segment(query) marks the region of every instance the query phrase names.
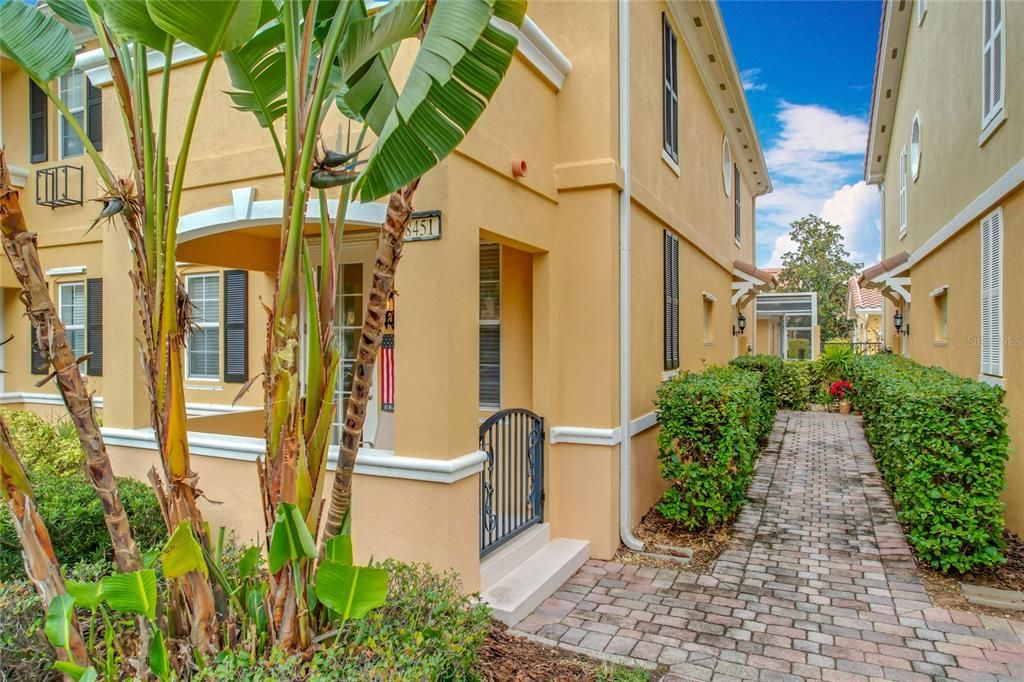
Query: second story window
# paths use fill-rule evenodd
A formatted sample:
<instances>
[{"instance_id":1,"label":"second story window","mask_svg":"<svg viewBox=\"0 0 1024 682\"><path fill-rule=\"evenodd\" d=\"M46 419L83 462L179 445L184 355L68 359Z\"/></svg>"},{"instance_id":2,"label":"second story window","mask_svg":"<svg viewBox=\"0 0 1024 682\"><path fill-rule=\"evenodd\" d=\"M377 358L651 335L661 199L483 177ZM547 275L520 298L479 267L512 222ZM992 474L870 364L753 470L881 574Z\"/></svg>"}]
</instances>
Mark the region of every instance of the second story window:
<instances>
[{"instance_id":1,"label":"second story window","mask_svg":"<svg viewBox=\"0 0 1024 682\"><path fill-rule=\"evenodd\" d=\"M91 84L83 72L77 69L73 69L59 79L59 96L97 149L102 149L102 98L100 89ZM82 142L63 114L59 116L59 141L61 159L81 155L85 151Z\"/></svg>"},{"instance_id":2,"label":"second story window","mask_svg":"<svg viewBox=\"0 0 1024 682\"><path fill-rule=\"evenodd\" d=\"M908 153L905 146L900 150L898 171L899 177L899 238L905 237L907 230L908 216L908 199L907 195L908 185Z\"/></svg>"},{"instance_id":3,"label":"second story window","mask_svg":"<svg viewBox=\"0 0 1024 682\"><path fill-rule=\"evenodd\" d=\"M663 143L665 153L675 162L679 162L678 127L679 113L677 43L677 38L666 15L662 13L663 25Z\"/></svg>"},{"instance_id":4,"label":"second story window","mask_svg":"<svg viewBox=\"0 0 1024 682\"><path fill-rule=\"evenodd\" d=\"M76 359L80 357L86 353L86 314L85 285L83 281L60 283L58 287L58 299L60 315L60 319L65 328L68 342Z\"/></svg>"},{"instance_id":5,"label":"second story window","mask_svg":"<svg viewBox=\"0 0 1024 682\"><path fill-rule=\"evenodd\" d=\"M1004 104L1005 80L1005 0L983 0L982 5L983 20L982 51L982 95L983 99L982 114L982 127L985 128L1003 112Z\"/></svg>"},{"instance_id":6,"label":"second story window","mask_svg":"<svg viewBox=\"0 0 1024 682\"><path fill-rule=\"evenodd\" d=\"M733 171L734 221L734 235L736 243L739 244L741 240L742 225L741 222L741 202L740 179L740 173L737 165L733 164L732 173Z\"/></svg>"},{"instance_id":7,"label":"second story window","mask_svg":"<svg viewBox=\"0 0 1024 682\"><path fill-rule=\"evenodd\" d=\"M187 377L191 379L212 379L216 380L220 378L220 277L218 272L186 276L186 288L192 307L194 328L188 340L186 358Z\"/></svg>"}]
</instances>

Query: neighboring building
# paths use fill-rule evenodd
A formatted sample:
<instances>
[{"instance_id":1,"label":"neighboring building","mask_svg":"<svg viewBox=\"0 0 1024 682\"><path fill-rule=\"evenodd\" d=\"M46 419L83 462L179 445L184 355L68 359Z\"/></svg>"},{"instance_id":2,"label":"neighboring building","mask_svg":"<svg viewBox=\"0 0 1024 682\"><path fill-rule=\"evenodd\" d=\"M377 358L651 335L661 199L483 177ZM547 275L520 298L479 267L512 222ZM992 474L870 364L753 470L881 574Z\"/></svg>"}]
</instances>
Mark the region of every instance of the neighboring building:
<instances>
[{"instance_id":1,"label":"neighboring building","mask_svg":"<svg viewBox=\"0 0 1024 682\"><path fill-rule=\"evenodd\" d=\"M772 188L718 6L694 2L597 3L533 1L521 35L519 56L482 120L454 154L424 179L415 200L423 215L405 249L396 284L392 387L376 389L355 469L354 540L359 555L425 561L460 571L467 590L491 587L540 548L539 586L590 556L610 559L620 546L620 525L634 526L665 490L656 459L654 397L660 383L677 372L725 362L754 341L733 333L740 311L753 320L752 298L771 284L754 270L755 200ZM182 276L198 312L199 329L187 348L189 428L199 487L219 505L205 507L210 523L228 525L251 539L262 531L254 459L263 452L260 384L231 406L242 383L262 371L266 319L261 303L272 295L281 217L281 178L270 140L250 116L229 107L227 72L219 63L211 74L189 165L178 240ZM105 435L118 472L142 477L155 462L146 391L137 360L128 246L118 228L85 231L95 212L96 178L65 136L57 112L34 96L24 75L5 59L2 65L2 120L10 160L25 170L24 204L65 322L89 360L89 382L102 404ZM384 204L353 204L348 210L340 275L345 284L338 322L344 357L351 357L374 261L374 238L384 215ZM60 411L53 386L35 387L28 329L8 264L2 266L3 333L15 335L3 354L2 401L13 407ZM96 51L85 51L63 87L102 136L104 158L118 172L130 166L109 74ZM198 55L184 46L175 51L172 93L183 110L199 72ZM37 206L36 181L53 169L70 169L69 207ZM619 486L622 448L631 451L631 479ZM511 618L539 593L505 604ZM630 34L619 36L618 11L628 11ZM317 233L317 202L310 202L309 233ZM630 49L620 71L619 39ZM322 127L334 134L336 113ZM517 440L491 439L514 431Z\"/></svg>"},{"instance_id":2,"label":"neighboring building","mask_svg":"<svg viewBox=\"0 0 1024 682\"><path fill-rule=\"evenodd\" d=\"M1015 295L1024 288L1024 270L1018 263L1024 249L1024 3L1002 0L956 3L916 2L885 2L876 70L865 174L882 192L882 262L863 272L859 285L879 290L883 296L883 334L888 345L913 359L1005 387L1012 452L1007 467L1006 518L1009 529L1024 533L1024 310ZM897 335L893 320L899 310L902 325Z\"/></svg>"},{"instance_id":3,"label":"neighboring building","mask_svg":"<svg viewBox=\"0 0 1024 682\"><path fill-rule=\"evenodd\" d=\"M786 360L801 360L810 361L817 358L820 346L820 330L817 317L817 292L767 293L758 295L754 302L756 323L755 346L757 353L775 355Z\"/></svg>"},{"instance_id":4,"label":"neighboring building","mask_svg":"<svg viewBox=\"0 0 1024 682\"><path fill-rule=\"evenodd\" d=\"M876 289L862 288L859 283L859 277L854 276L848 282L847 317L851 324L851 342L865 350L872 349L880 349L883 343L882 334L882 294Z\"/></svg>"}]
</instances>

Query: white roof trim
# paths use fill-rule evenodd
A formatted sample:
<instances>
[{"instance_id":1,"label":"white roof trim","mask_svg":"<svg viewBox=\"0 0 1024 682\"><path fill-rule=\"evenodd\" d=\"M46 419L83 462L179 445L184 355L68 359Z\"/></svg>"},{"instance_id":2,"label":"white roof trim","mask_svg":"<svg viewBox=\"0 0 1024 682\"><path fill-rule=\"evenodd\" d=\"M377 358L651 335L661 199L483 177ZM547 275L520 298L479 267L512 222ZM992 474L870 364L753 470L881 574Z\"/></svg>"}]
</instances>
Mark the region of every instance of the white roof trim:
<instances>
[{"instance_id":1,"label":"white roof trim","mask_svg":"<svg viewBox=\"0 0 1024 682\"><path fill-rule=\"evenodd\" d=\"M526 16L520 29L509 22L498 18L492 19L492 24L518 39L518 53L536 68L540 75L557 90L561 90L564 81L572 69L572 64L569 60L531 18Z\"/></svg>"},{"instance_id":2,"label":"white roof trim","mask_svg":"<svg viewBox=\"0 0 1024 682\"><path fill-rule=\"evenodd\" d=\"M91 83L98 87L110 84L112 80L112 76L102 48L98 48L80 53L76 56L75 67L85 72ZM187 44L178 42L173 48L171 62L174 66L200 60L205 58L205 54L197 49ZM162 70L164 66L164 53L155 50L149 49L147 53L147 61L150 73Z\"/></svg>"},{"instance_id":3,"label":"white roof trim","mask_svg":"<svg viewBox=\"0 0 1024 682\"><path fill-rule=\"evenodd\" d=\"M876 61L875 76L865 162L865 179L870 185L883 182L895 110L910 23L911 2L884 2L882 29Z\"/></svg>"},{"instance_id":4,"label":"white roof trim","mask_svg":"<svg viewBox=\"0 0 1024 682\"><path fill-rule=\"evenodd\" d=\"M254 201L255 193L254 188L237 188L232 191L232 204L194 212L180 217L178 225L179 243L215 234L260 225L280 224L283 213L283 203L282 199ZM378 203L363 203L349 202L346 215L346 224L377 226L382 225L386 217L386 205ZM319 201L310 199L306 207L306 220L310 222L320 222ZM338 200L328 200L328 217L333 220L337 216Z\"/></svg>"},{"instance_id":5,"label":"white roof trim","mask_svg":"<svg viewBox=\"0 0 1024 682\"><path fill-rule=\"evenodd\" d=\"M481 471L487 456L484 451L476 451L448 460L398 456L393 451L361 447L358 452L354 470L356 474L427 481L441 483L453 483ZM266 454L265 439L207 433L188 432L188 440L191 454L251 462ZM145 450L157 450L157 445L152 428L132 429L101 427L106 444ZM336 470L338 461L338 446L329 446L327 470Z\"/></svg>"}]
</instances>

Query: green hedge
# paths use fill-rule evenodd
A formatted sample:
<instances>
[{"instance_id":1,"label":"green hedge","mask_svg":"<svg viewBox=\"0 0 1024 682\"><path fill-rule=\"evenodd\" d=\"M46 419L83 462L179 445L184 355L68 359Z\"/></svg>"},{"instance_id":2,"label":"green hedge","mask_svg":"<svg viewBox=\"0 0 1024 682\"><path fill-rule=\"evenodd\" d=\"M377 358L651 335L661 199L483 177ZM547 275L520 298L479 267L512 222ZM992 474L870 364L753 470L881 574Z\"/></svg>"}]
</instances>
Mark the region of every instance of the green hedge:
<instances>
[{"instance_id":1,"label":"green hedge","mask_svg":"<svg viewBox=\"0 0 1024 682\"><path fill-rule=\"evenodd\" d=\"M52 423L29 411L0 409L0 414L8 425L14 444L25 467L31 471L41 471L63 476L82 470L84 459L77 432L68 417Z\"/></svg>"},{"instance_id":2,"label":"green hedge","mask_svg":"<svg viewBox=\"0 0 1024 682\"><path fill-rule=\"evenodd\" d=\"M661 384L657 398L659 460L662 477L673 484L657 508L665 518L681 522L687 529L717 525L733 517L743 503L753 473L759 439L770 429L774 415L774 400L765 399L762 393L763 380L760 374L733 366L710 368L700 373L687 373Z\"/></svg>"},{"instance_id":3,"label":"green hedge","mask_svg":"<svg viewBox=\"0 0 1024 682\"><path fill-rule=\"evenodd\" d=\"M40 514L47 526L58 560L65 566L72 566L80 562L93 562L113 558L111 541L103 519L101 504L94 490L81 472L59 477L47 471L29 471ZM147 484L130 478L119 478L118 485L120 495L140 547L144 550L160 546L166 539L166 531L156 498ZM18 539L6 509L0 516L0 581L23 577L24 571Z\"/></svg>"},{"instance_id":4,"label":"green hedge","mask_svg":"<svg viewBox=\"0 0 1024 682\"><path fill-rule=\"evenodd\" d=\"M863 414L866 433L881 472L891 488L899 519L907 528L909 540L921 558L937 569L964 572L978 566L990 566L1002 561L1004 523L1001 496L1005 483L1005 465L1008 455L1007 412L1002 403L1004 390L892 355L859 357L853 368L854 404Z\"/></svg>"},{"instance_id":5,"label":"green hedge","mask_svg":"<svg viewBox=\"0 0 1024 682\"><path fill-rule=\"evenodd\" d=\"M759 391L762 408L761 430L756 434L759 440L766 438L772 427L774 417L781 404L784 376L784 363L782 359L773 355L762 354L756 355L739 356L730 361L730 365L741 369L758 373L761 378Z\"/></svg>"},{"instance_id":6,"label":"green hedge","mask_svg":"<svg viewBox=\"0 0 1024 682\"><path fill-rule=\"evenodd\" d=\"M812 363L807 361L791 360L784 363L780 385L779 400L779 407L794 410L802 410L806 409L811 398L811 387Z\"/></svg>"}]
</instances>

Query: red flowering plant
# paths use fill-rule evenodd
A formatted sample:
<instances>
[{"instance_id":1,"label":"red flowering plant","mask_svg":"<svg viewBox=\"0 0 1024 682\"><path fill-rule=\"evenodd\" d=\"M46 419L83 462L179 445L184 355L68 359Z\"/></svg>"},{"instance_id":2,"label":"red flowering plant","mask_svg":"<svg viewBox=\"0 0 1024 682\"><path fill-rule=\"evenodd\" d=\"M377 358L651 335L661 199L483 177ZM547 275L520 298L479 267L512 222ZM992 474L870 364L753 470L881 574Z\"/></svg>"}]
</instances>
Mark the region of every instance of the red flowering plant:
<instances>
[{"instance_id":1,"label":"red flowering plant","mask_svg":"<svg viewBox=\"0 0 1024 682\"><path fill-rule=\"evenodd\" d=\"M834 382L830 385L829 392L832 398L839 401L847 399L853 393L853 386L849 381L843 380Z\"/></svg>"}]
</instances>

